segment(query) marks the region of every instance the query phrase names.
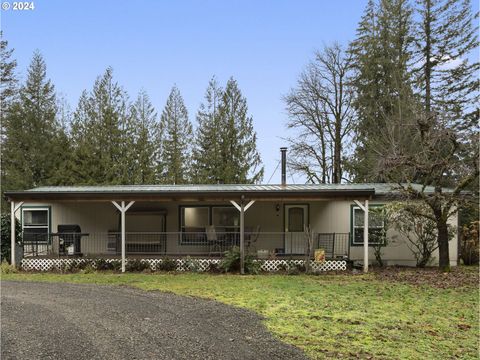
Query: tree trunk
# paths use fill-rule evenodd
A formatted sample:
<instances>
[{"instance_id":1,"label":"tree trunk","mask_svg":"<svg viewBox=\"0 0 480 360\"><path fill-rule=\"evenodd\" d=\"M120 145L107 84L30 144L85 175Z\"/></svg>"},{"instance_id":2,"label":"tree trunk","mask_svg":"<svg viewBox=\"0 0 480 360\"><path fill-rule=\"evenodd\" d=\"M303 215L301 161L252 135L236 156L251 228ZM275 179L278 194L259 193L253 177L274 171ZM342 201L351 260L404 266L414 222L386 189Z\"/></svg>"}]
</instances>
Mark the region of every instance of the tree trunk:
<instances>
[{"instance_id":1,"label":"tree trunk","mask_svg":"<svg viewBox=\"0 0 480 360\"><path fill-rule=\"evenodd\" d=\"M342 142L340 130L341 132L341 125L337 119L337 121L335 130L334 149L334 156L333 179L332 183L341 183L342 172L341 165L341 140Z\"/></svg>"},{"instance_id":2,"label":"tree trunk","mask_svg":"<svg viewBox=\"0 0 480 360\"><path fill-rule=\"evenodd\" d=\"M449 249L448 228L447 221L442 218L437 219L437 223L438 239L437 239L439 247L438 246L439 254L439 265L440 269L445 270L449 270L450 266L449 255Z\"/></svg>"}]
</instances>

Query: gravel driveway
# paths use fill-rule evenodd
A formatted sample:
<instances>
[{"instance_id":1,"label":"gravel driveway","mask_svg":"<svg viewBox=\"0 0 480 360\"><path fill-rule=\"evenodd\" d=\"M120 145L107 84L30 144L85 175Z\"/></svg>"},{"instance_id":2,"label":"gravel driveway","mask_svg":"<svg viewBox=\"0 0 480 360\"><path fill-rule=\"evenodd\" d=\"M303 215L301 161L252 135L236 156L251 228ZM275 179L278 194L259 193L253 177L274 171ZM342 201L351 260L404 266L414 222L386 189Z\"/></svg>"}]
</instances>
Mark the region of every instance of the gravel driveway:
<instances>
[{"instance_id":1,"label":"gravel driveway","mask_svg":"<svg viewBox=\"0 0 480 360\"><path fill-rule=\"evenodd\" d=\"M273 338L261 323L259 315L212 301L158 292L148 292L127 287L50 283L13 282L1 281L1 359L8 359L295 359L306 359L302 352Z\"/></svg>"}]
</instances>

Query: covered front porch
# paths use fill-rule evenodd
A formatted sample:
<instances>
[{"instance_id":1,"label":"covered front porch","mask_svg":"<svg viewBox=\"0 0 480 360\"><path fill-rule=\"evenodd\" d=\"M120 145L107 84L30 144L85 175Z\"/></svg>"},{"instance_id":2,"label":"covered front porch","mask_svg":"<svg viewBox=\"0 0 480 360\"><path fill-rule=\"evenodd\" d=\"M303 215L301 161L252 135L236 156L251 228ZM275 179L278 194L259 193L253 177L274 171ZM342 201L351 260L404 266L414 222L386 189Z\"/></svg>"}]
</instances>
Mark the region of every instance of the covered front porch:
<instances>
[{"instance_id":1,"label":"covered front porch","mask_svg":"<svg viewBox=\"0 0 480 360\"><path fill-rule=\"evenodd\" d=\"M101 192L86 192L85 187L61 192L22 192L24 199L16 202L12 199L12 211L22 224L21 244L24 258L92 258L121 259L124 265L126 258L156 258L169 257L220 258L227 251L235 247L239 248L243 259L247 254L260 259L304 259L309 249L324 249L326 259L349 259L351 238L350 207L354 204L361 206L367 202L372 191L368 189L349 191L321 191L304 186L284 186L200 186L155 187L155 192L141 187L142 193L125 192L125 187L111 187L116 191L105 189ZM306 229L310 232L312 241L309 245L306 239Z\"/></svg>"}]
</instances>

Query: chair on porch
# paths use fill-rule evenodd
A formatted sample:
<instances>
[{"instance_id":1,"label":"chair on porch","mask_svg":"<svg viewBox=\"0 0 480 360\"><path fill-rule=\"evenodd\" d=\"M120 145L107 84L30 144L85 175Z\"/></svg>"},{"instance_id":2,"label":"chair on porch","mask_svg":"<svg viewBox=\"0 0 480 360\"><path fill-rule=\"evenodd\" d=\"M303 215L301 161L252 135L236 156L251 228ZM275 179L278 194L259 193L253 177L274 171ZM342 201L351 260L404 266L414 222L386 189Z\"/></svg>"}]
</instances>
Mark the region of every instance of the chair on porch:
<instances>
[{"instance_id":1,"label":"chair on porch","mask_svg":"<svg viewBox=\"0 0 480 360\"><path fill-rule=\"evenodd\" d=\"M247 227L245 228L246 236L245 235L247 253L252 254L256 254L256 246L260 231L261 227L258 224L255 228L251 227Z\"/></svg>"},{"instance_id":2,"label":"chair on porch","mask_svg":"<svg viewBox=\"0 0 480 360\"><path fill-rule=\"evenodd\" d=\"M219 240L214 226L210 225L211 226L207 226L205 230L209 249L209 256L211 256L216 253L217 255L221 255L222 253L222 248L223 240Z\"/></svg>"}]
</instances>

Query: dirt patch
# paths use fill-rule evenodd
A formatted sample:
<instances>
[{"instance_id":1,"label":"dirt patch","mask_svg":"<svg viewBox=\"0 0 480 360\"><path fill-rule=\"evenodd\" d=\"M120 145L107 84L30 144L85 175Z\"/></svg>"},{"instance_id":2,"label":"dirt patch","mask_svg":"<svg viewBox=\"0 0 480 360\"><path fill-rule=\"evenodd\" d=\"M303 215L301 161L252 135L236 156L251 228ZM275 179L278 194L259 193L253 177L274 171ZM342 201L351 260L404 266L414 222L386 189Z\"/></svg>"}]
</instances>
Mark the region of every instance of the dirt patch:
<instances>
[{"instance_id":1,"label":"dirt patch","mask_svg":"<svg viewBox=\"0 0 480 360\"><path fill-rule=\"evenodd\" d=\"M479 269L477 265L476 267L455 267L449 272L443 272L436 268L427 268L423 269L396 267L389 267L384 269L374 268L373 272L376 278L383 281L389 281L406 283L414 285L429 285L438 288L450 288L473 287L479 287Z\"/></svg>"}]
</instances>

